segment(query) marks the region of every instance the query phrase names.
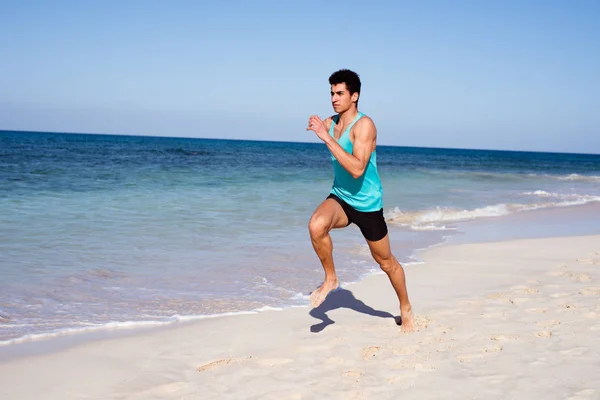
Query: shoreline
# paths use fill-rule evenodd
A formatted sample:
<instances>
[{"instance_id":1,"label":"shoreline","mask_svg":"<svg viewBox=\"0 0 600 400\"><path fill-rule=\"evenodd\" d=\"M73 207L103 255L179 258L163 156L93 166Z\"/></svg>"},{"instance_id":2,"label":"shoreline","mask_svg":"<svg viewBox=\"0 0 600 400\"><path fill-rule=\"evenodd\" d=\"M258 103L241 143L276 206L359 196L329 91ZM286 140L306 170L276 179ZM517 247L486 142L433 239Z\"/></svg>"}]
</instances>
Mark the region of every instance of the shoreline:
<instances>
[{"instance_id":1,"label":"shoreline","mask_svg":"<svg viewBox=\"0 0 600 400\"><path fill-rule=\"evenodd\" d=\"M600 368L595 361L600 347L593 338L600 329L600 234L465 244L444 244L421 253L424 263L406 271L418 332L403 335L392 318L398 315L397 300L385 274L374 274L329 296L323 306L311 311L304 307L193 321L143 332L77 344L56 352L19 357L0 363L0 397L61 399L88 398L309 398L325 395L334 386L339 398L393 398L402 390L417 398L437 398L454 390L449 398L465 398L476 394L488 398L569 398L596 398L600 391Z\"/></svg>"},{"instance_id":2,"label":"shoreline","mask_svg":"<svg viewBox=\"0 0 600 400\"><path fill-rule=\"evenodd\" d=\"M524 239L537 239L563 237L576 237L600 234L600 228L588 215L600 215L600 204L590 203L584 205L559 208L531 210L499 217L491 217L478 220L458 222L458 229L443 237L441 241L425 248L414 249L409 261L401 264L407 269L423 264L422 256L435 249L447 246L483 243L498 243ZM265 306L250 310L241 310L208 315L180 316L170 317L176 321L134 321L116 322L103 326L37 334L33 334L34 338L23 337L12 339L14 343L0 344L0 363L22 357L53 353L66 350L73 346L109 339L133 336L159 330L169 329L201 322L208 319L260 314L269 311L284 311L296 308L308 308L310 304L302 305L290 305L280 307ZM380 270L373 272L366 272L355 281L347 282L344 287L359 285L366 279L383 274ZM394 230L399 228L391 227L391 243L394 248ZM567 227L563 222L567 220L573 223ZM492 227L497 225L499 229L494 232ZM540 231L540 226L546 229ZM309 294L305 294L307 301Z\"/></svg>"}]
</instances>

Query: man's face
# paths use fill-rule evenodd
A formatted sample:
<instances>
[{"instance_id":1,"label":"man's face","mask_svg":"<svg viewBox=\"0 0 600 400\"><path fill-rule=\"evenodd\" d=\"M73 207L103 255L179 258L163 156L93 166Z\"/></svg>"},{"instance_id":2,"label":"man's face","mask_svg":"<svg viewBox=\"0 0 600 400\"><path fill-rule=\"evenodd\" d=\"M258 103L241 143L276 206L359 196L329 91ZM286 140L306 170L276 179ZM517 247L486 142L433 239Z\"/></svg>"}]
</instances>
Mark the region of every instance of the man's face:
<instances>
[{"instance_id":1,"label":"man's face","mask_svg":"<svg viewBox=\"0 0 600 400\"><path fill-rule=\"evenodd\" d=\"M358 100L358 93L354 93L351 95L347 88L345 83L340 83L338 84L331 85L331 97L332 103L334 110L338 113L347 111L352 105L352 104Z\"/></svg>"}]
</instances>

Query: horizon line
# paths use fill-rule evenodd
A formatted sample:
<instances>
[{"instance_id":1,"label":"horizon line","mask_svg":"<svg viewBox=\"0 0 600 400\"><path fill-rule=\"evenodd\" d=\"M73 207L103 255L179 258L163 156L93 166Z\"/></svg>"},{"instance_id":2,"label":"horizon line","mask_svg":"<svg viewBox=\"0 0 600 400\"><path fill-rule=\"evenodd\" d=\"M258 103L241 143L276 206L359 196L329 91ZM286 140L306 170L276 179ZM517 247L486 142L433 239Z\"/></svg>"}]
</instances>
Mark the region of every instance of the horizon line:
<instances>
[{"instance_id":1,"label":"horizon line","mask_svg":"<svg viewBox=\"0 0 600 400\"><path fill-rule=\"evenodd\" d=\"M106 136L139 137L173 139L189 139L212 140L237 141L257 142L278 143L305 144L313 144L318 145L323 143L318 141L310 142L263 139L220 138L186 136L173 136L151 135L124 133L110 133L88 132L73 132L26 130L22 130L0 129L0 133L6 132L21 133L59 134L85 135ZM384 147L407 148L420 149L443 150L472 151L506 152L521 153L534 153L559 154L582 155L600 156L600 153L588 153L561 151L520 150L510 149L495 149L473 148L449 147L421 146L399 145L394 145L378 144L377 147Z\"/></svg>"}]
</instances>

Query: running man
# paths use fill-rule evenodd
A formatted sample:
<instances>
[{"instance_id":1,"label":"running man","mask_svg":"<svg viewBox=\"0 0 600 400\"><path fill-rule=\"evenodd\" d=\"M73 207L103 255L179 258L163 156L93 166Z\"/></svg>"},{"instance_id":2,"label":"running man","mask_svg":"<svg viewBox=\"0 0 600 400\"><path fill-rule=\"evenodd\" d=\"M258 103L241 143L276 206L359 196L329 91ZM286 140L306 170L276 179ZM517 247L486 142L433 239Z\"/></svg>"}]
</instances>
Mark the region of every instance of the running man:
<instances>
[{"instance_id":1,"label":"running man","mask_svg":"<svg viewBox=\"0 0 600 400\"><path fill-rule=\"evenodd\" d=\"M314 249L321 262L325 272L325 279L323 284L311 294L311 307L318 307L332 290L338 288L339 284L333 262L333 244L329 233L332 229L343 228L354 222L359 227L369 247L372 256L389 278L399 300L402 325L402 331L407 332L413 331L413 314L406 287L404 270L391 252L387 226L384 218L382 197L383 191L376 164L376 128L372 119L357 110L361 86L360 78L355 72L343 69L332 74L329 79L333 109L337 114L323 121L317 116L311 116L309 120L307 130L312 130L327 146L331 154L334 171L334 183L329 195L317 208L309 221L309 232Z\"/></svg>"}]
</instances>

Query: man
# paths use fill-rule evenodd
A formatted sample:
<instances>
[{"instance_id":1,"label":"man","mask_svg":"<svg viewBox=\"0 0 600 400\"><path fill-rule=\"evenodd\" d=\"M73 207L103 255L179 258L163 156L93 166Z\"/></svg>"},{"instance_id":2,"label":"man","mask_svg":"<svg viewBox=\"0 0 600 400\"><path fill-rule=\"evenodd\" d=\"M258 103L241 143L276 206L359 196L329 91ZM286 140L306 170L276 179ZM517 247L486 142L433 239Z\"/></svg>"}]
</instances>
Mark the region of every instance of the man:
<instances>
[{"instance_id":1,"label":"man","mask_svg":"<svg viewBox=\"0 0 600 400\"><path fill-rule=\"evenodd\" d=\"M332 229L345 227L352 223L357 225L366 240L373 258L388 276L400 302L401 322L403 332L413 331L413 314L406 287L404 270L391 252L387 226L383 215L382 188L376 165L376 140L377 132L374 123L369 117L358 111L358 103L361 86L360 78L355 72L344 69L332 74L329 79L333 109L337 114L323 121L317 116L310 116L307 130L312 130L327 146L331 154L334 170L334 182L330 194L316 209L309 222L309 231L314 249L321 262L325 272L325 282L311 294L311 305L316 308L322 303L330 292L339 286L333 260L333 246L329 233Z\"/></svg>"}]
</instances>

